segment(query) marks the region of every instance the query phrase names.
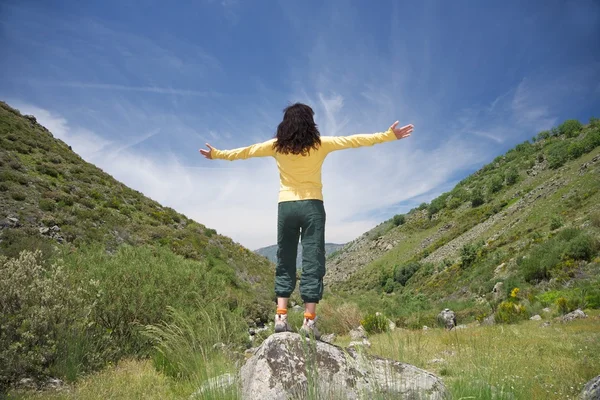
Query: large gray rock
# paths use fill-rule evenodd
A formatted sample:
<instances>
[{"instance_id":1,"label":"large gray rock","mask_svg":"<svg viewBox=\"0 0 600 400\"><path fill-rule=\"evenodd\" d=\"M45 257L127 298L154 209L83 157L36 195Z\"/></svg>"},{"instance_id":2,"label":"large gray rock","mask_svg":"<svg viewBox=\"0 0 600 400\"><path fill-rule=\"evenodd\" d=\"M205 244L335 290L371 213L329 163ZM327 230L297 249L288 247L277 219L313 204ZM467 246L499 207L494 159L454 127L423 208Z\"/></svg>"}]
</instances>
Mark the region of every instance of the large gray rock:
<instances>
[{"instance_id":1,"label":"large gray rock","mask_svg":"<svg viewBox=\"0 0 600 400\"><path fill-rule=\"evenodd\" d=\"M587 315L581 310L580 309L576 309L576 310L561 317L560 320L563 322L568 322L577 319L587 318Z\"/></svg>"},{"instance_id":2,"label":"large gray rock","mask_svg":"<svg viewBox=\"0 0 600 400\"><path fill-rule=\"evenodd\" d=\"M290 332L271 334L241 369L242 399L280 400L287 399L305 399L311 394L313 398L340 399L369 399L378 395L393 398L440 400L450 398L449 393L440 379L432 374L408 364L367 355L358 350L342 348L318 341L312 341Z\"/></svg>"},{"instance_id":3,"label":"large gray rock","mask_svg":"<svg viewBox=\"0 0 600 400\"><path fill-rule=\"evenodd\" d=\"M600 400L600 374L587 383L581 393L579 399L582 400Z\"/></svg>"},{"instance_id":4,"label":"large gray rock","mask_svg":"<svg viewBox=\"0 0 600 400\"><path fill-rule=\"evenodd\" d=\"M364 328L363 328L361 324L360 326L356 328L351 330L349 333L351 339L354 340L360 340L365 339L367 338L367 334Z\"/></svg>"},{"instance_id":5,"label":"large gray rock","mask_svg":"<svg viewBox=\"0 0 600 400\"><path fill-rule=\"evenodd\" d=\"M496 301L500 301L504 299L505 297L504 287L504 283L502 282L497 282L492 290L493 299Z\"/></svg>"},{"instance_id":6,"label":"large gray rock","mask_svg":"<svg viewBox=\"0 0 600 400\"><path fill-rule=\"evenodd\" d=\"M437 317L439 323L443 325L447 330L451 330L452 329L457 325L456 320L455 313L451 310L447 308L446 308L439 313Z\"/></svg>"}]
</instances>

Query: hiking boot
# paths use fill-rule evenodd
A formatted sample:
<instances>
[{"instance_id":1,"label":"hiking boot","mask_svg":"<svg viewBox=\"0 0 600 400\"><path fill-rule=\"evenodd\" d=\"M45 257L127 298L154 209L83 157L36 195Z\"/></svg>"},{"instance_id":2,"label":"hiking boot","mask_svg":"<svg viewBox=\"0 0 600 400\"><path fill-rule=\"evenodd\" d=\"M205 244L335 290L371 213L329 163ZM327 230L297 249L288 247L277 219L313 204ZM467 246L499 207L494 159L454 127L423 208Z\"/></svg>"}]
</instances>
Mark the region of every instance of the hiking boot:
<instances>
[{"instance_id":1,"label":"hiking boot","mask_svg":"<svg viewBox=\"0 0 600 400\"><path fill-rule=\"evenodd\" d=\"M287 314L276 314L275 319L275 324L274 328L276 333L286 332L291 331L291 329L288 323L287 318Z\"/></svg>"},{"instance_id":2,"label":"hiking boot","mask_svg":"<svg viewBox=\"0 0 600 400\"><path fill-rule=\"evenodd\" d=\"M315 319L304 318L304 321L302 326L300 330L300 334L304 334L307 338L308 337L314 336L315 339L320 339L320 334L316 326L317 318L316 316Z\"/></svg>"}]
</instances>

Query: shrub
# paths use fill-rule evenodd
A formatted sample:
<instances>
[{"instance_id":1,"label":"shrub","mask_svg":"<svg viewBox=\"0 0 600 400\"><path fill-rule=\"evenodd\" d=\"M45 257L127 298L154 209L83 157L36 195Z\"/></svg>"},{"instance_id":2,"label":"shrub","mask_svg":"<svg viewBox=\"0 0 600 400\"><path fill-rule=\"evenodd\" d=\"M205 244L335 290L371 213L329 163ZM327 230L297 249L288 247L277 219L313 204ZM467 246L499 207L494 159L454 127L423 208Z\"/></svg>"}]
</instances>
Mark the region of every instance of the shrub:
<instances>
[{"instance_id":1,"label":"shrub","mask_svg":"<svg viewBox=\"0 0 600 400\"><path fill-rule=\"evenodd\" d=\"M398 214L394 216L392 221L394 226L399 226L404 224L405 222L405 215L401 214Z\"/></svg>"},{"instance_id":2,"label":"shrub","mask_svg":"<svg viewBox=\"0 0 600 400\"><path fill-rule=\"evenodd\" d=\"M454 196L449 200L447 205L449 209L455 209L459 207L463 202L459 197L454 197Z\"/></svg>"},{"instance_id":3,"label":"shrub","mask_svg":"<svg viewBox=\"0 0 600 400\"><path fill-rule=\"evenodd\" d=\"M553 215L551 219L550 228L551 230L555 230L558 229L563 226L563 221L561 217L557 215Z\"/></svg>"},{"instance_id":4,"label":"shrub","mask_svg":"<svg viewBox=\"0 0 600 400\"><path fill-rule=\"evenodd\" d=\"M474 263L477 258L478 251L481 246L476 243L468 243L463 246L461 250L461 263L463 268L468 267Z\"/></svg>"},{"instance_id":5,"label":"shrub","mask_svg":"<svg viewBox=\"0 0 600 400\"><path fill-rule=\"evenodd\" d=\"M519 176L519 174L516 168L512 167L506 172L505 177L506 183L507 185L511 185L515 184L518 180Z\"/></svg>"},{"instance_id":6,"label":"shrub","mask_svg":"<svg viewBox=\"0 0 600 400\"><path fill-rule=\"evenodd\" d=\"M547 157L549 168L556 169L560 167L565 164L568 159L569 155L568 149L569 143L565 141L560 141L550 146L547 151Z\"/></svg>"},{"instance_id":7,"label":"shrub","mask_svg":"<svg viewBox=\"0 0 600 400\"><path fill-rule=\"evenodd\" d=\"M409 262L395 267L394 274L394 281L397 282L403 286L405 286L407 282L421 266L421 264L417 262Z\"/></svg>"},{"instance_id":8,"label":"shrub","mask_svg":"<svg viewBox=\"0 0 600 400\"><path fill-rule=\"evenodd\" d=\"M37 171L43 174L56 178L59 176L59 172L53 167L46 164L41 164L43 165L38 165L36 168Z\"/></svg>"},{"instance_id":9,"label":"shrub","mask_svg":"<svg viewBox=\"0 0 600 400\"><path fill-rule=\"evenodd\" d=\"M10 186L6 183L2 182L1 184L0 182L0 192L5 192L10 190Z\"/></svg>"},{"instance_id":10,"label":"shrub","mask_svg":"<svg viewBox=\"0 0 600 400\"><path fill-rule=\"evenodd\" d=\"M56 204L53 200L44 198L41 198L39 202L39 208L43 211L47 211L49 212L54 210L56 205Z\"/></svg>"},{"instance_id":11,"label":"shrub","mask_svg":"<svg viewBox=\"0 0 600 400\"><path fill-rule=\"evenodd\" d=\"M371 334L378 333L387 332L389 328L389 324L387 318L383 315L379 313L369 313L361 322L361 324L367 333Z\"/></svg>"},{"instance_id":12,"label":"shrub","mask_svg":"<svg viewBox=\"0 0 600 400\"><path fill-rule=\"evenodd\" d=\"M559 311L563 315L568 313L569 312L570 312L567 299L564 297L560 297L556 300L556 304Z\"/></svg>"},{"instance_id":13,"label":"shrub","mask_svg":"<svg viewBox=\"0 0 600 400\"><path fill-rule=\"evenodd\" d=\"M12 198L17 201L24 201L26 198L26 194L20 191L15 191L17 192L13 192L11 195Z\"/></svg>"},{"instance_id":14,"label":"shrub","mask_svg":"<svg viewBox=\"0 0 600 400\"><path fill-rule=\"evenodd\" d=\"M480 187L476 187L472 190L471 195L471 201L472 207L477 207L485 203L482 191Z\"/></svg>"},{"instance_id":15,"label":"shrub","mask_svg":"<svg viewBox=\"0 0 600 400\"><path fill-rule=\"evenodd\" d=\"M79 289L75 289L70 286L68 276L61 266L53 265L47 266L40 262L41 253L22 252L17 260L0 257L0 330L0 392L10 384L23 377L39 379L49 374L50 368L58 359L62 332L74 329L84 332L89 321L88 316L92 310L92 303L86 301L86 293Z\"/></svg>"},{"instance_id":16,"label":"shrub","mask_svg":"<svg viewBox=\"0 0 600 400\"><path fill-rule=\"evenodd\" d=\"M585 145L581 142L574 142L569 145L568 152L570 159L574 159L578 158L585 153Z\"/></svg>"},{"instance_id":17,"label":"shrub","mask_svg":"<svg viewBox=\"0 0 600 400\"><path fill-rule=\"evenodd\" d=\"M551 134L550 131L546 130L538 133L537 137L537 141L542 140L544 140L550 138Z\"/></svg>"},{"instance_id":18,"label":"shrub","mask_svg":"<svg viewBox=\"0 0 600 400\"><path fill-rule=\"evenodd\" d=\"M490 194L496 193L500 191L502 188L503 181L502 177L497 174L494 174L490 180L489 185L489 190Z\"/></svg>"},{"instance_id":19,"label":"shrub","mask_svg":"<svg viewBox=\"0 0 600 400\"><path fill-rule=\"evenodd\" d=\"M569 138L578 136L582 129L582 125L578 120L572 119L564 122L558 127L560 134L564 135Z\"/></svg>"},{"instance_id":20,"label":"shrub","mask_svg":"<svg viewBox=\"0 0 600 400\"><path fill-rule=\"evenodd\" d=\"M586 234L581 234L576 237L568 241L566 248L563 254L563 258L569 258L575 260L581 260L590 261L597 252L597 244L595 240L590 236Z\"/></svg>"},{"instance_id":21,"label":"shrub","mask_svg":"<svg viewBox=\"0 0 600 400\"><path fill-rule=\"evenodd\" d=\"M595 129L588 132L585 137L582 141L582 144L586 153L590 152L597 147L600 146L600 128L595 128Z\"/></svg>"},{"instance_id":22,"label":"shrub","mask_svg":"<svg viewBox=\"0 0 600 400\"><path fill-rule=\"evenodd\" d=\"M495 318L496 323L503 323L510 324L518 322L529 318L528 312L523 305L510 301L505 301L500 303L496 311Z\"/></svg>"},{"instance_id":23,"label":"shrub","mask_svg":"<svg viewBox=\"0 0 600 400\"><path fill-rule=\"evenodd\" d=\"M442 210L445 206L446 200L449 194L450 193L445 193L436 198L437 199L432 200L427 209L430 217L435 214Z\"/></svg>"}]
</instances>

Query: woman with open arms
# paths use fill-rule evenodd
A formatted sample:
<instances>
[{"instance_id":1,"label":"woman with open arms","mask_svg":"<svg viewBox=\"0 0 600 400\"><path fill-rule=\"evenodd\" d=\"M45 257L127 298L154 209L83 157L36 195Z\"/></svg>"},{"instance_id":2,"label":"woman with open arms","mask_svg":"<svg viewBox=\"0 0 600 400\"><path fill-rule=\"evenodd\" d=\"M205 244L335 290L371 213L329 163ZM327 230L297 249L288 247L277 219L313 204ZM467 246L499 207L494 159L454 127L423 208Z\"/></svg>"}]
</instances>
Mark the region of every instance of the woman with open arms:
<instances>
[{"instance_id":1,"label":"woman with open arms","mask_svg":"<svg viewBox=\"0 0 600 400\"><path fill-rule=\"evenodd\" d=\"M283 120L278 126L275 138L262 143L232 150L218 150L207 144L207 149L200 149L200 153L208 159L234 160L270 156L275 158L280 174L280 185L278 209L277 252L277 261L275 281L275 293L277 297L277 308L275 320L275 332L282 332L290 330L287 320L287 310L288 300L296 285L296 269L297 247L300 239L302 246L302 271L299 291L305 304L304 321L301 331L308 336L320 337L316 324L316 306L323 296L323 278L325 274L325 214L322 191L321 170L324 159L331 152L344 149L362 147L409 137L413 129L413 125L408 125L398 128L398 120L386 132L335 137L325 136L321 137L313 118L314 113L310 106L299 103L285 107Z\"/></svg>"}]
</instances>

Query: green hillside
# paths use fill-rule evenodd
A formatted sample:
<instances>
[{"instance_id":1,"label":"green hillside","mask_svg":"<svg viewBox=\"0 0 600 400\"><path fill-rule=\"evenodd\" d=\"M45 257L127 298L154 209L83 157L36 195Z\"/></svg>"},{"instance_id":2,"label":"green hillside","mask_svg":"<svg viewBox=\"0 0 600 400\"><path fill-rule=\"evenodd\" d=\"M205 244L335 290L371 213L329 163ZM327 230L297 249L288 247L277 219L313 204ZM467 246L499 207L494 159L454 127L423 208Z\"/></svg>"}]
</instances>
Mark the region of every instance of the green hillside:
<instances>
[{"instance_id":1,"label":"green hillside","mask_svg":"<svg viewBox=\"0 0 600 400\"><path fill-rule=\"evenodd\" d=\"M32 116L25 116L0 101L0 396L3 386L23 376L39 376L51 374L73 378L83 371L96 368L125 356L150 354L152 342L143 334L144 326L171 320L170 308L193 319L206 315L231 315L249 324L266 322L273 307L273 266L269 261L205 226L132 190L74 153L67 144L57 139Z\"/></svg>"},{"instance_id":2,"label":"green hillside","mask_svg":"<svg viewBox=\"0 0 600 400\"><path fill-rule=\"evenodd\" d=\"M261 255L265 257L275 264L277 261L277 245L272 245L255 250L256 253ZM325 243L325 250L327 257L345 246L343 244ZM298 246L298 252L296 262L298 269L302 269L302 248L300 244Z\"/></svg>"},{"instance_id":3,"label":"green hillside","mask_svg":"<svg viewBox=\"0 0 600 400\"><path fill-rule=\"evenodd\" d=\"M384 311L402 323L415 327L435 323L435 314L447 306L460 311L464 322L492 314L501 298L509 298L513 289L517 287L530 315L546 305L555 306L559 303L569 310L579 307L600 308L600 261L599 257L600 216L600 120L592 119L587 127L572 119L549 131L541 132L530 141L522 143L463 180L451 191L403 215L398 215L357 238L328 260L326 278L331 296L348 298L359 303L363 311ZM493 298L492 291L497 282L503 282L503 293Z\"/></svg>"}]
</instances>

